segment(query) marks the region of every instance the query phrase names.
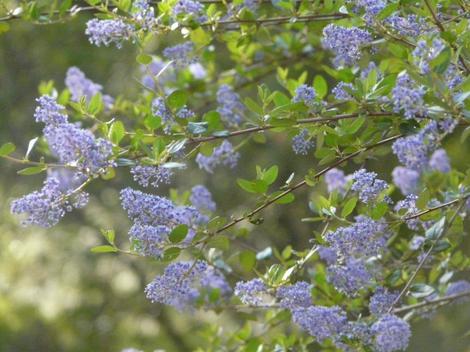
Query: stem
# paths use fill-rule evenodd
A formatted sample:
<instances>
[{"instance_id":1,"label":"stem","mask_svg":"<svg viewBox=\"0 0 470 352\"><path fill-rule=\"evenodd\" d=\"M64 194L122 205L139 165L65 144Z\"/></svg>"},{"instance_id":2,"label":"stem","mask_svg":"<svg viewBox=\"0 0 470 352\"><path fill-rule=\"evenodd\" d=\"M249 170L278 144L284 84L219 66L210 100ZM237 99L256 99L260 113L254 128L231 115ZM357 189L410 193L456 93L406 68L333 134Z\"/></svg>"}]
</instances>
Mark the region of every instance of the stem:
<instances>
[{"instance_id":1,"label":"stem","mask_svg":"<svg viewBox=\"0 0 470 352\"><path fill-rule=\"evenodd\" d=\"M299 188L300 188L307 184L305 180L300 182L282 192L278 195L259 206L245 215L235 219L220 228L215 231L215 235L216 234L220 233L242 221L251 217L269 206L285 196ZM329 166L315 174L313 178L317 179L324 174L335 167L359 155L364 152L372 149L395 140L403 136L401 135L402 134L387 138L376 143L362 148L357 151L346 156L340 159L333 163Z\"/></svg>"},{"instance_id":2,"label":"stem","mask_svg":"<svg viewBox=\"0 0 470 352\"><path fill-rule=\"evenodd\" d=\"M269 130L279 126L267 125L263 126L258 126L236 131L235 131L223 136L212 136L195 138L188 140L188 144L198 143L210 141L219 139L228 138L241 135L246 134ZM308 118L304 119L297 120L297 124L324 123L346 119L354 118L359 116L359 113L353 113L351 114L343 114L325 118L321 117ZM394 113L383 112L374 112L365 114L365 116L372 117L379 117L390 116Z\"/></svg>"},{"instance_id":3,"label":"stem","mask_svg":"<svg viewBox=\"0 0 470 352\"><path fill-rule=\"evenodd\" d=\"M388 311L390 314L393 310L393 308L408 291L411 285L417 276L419 272L422 268L427 259L430 255L435 246L440 239L444 236L447 231L452 225L459 213L461 209L466 202L460 199L461 202L459 206L456 210L446 227L442 232L433 242L430 247L421 260L413 273L399 294L393 302Z\"/></svg>"},{"instance_id":4,"label":"stem","mask_svg":"<svg viewBox=\"0 0 470 352\"><path fill-rule=\"evenodd\" d=\"M448 303L453 301L459 298L467 296L470 296L470 291L465 291L467 292L464 292L439 298L437 299L426 301L393 309L393 313L401 313L416 309L417 309L431 305L445 302Z\"/></svg>"},{"instance_id":5,"label":"stem","mask_svg":"<svg viewBox=\"0 0 470 352\"><path fill-rule=\"evenodd\" d=\"M424 2L431 15L433 18L435 24L441 32L445 32L445 29L443 25L440 21L428 0L424 0ZM470 69L469 68L466 64L465 60L459 53L458 58L461 64L467 73L467 74L470 73ZM450 45L455 52L459 52L454 44L450 44Z\"/></svg>"}]
</instances>

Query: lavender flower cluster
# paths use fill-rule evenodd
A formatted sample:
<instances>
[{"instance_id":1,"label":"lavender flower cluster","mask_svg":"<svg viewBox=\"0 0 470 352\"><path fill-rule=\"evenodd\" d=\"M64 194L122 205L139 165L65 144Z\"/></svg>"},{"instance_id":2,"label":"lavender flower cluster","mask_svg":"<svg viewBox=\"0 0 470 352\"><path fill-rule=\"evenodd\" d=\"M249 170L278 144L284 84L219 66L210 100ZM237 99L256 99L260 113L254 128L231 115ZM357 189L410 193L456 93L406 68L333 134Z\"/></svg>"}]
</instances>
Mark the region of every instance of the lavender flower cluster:
<instances>
[{"instance_id":1,"label":"lavender flower cluster","mask_svg":"<svg viewBox=\"0 0 470 352\"><path fill-rule=\"evenodd\" d=\"M156 188L162 183L169 184L173 175L172 169L165 167L161 166L141 165L136 165L131 168L131 173L135 181L140 185L144 187L148 187L150 185Z\"/></svg>"},{"instance_id":2,"label":"lavender flower cluster","mask_svg":"<svg viewBox=\"0 0 470 352\"><path fill-rule=\"evenodd\" d=\"M120 195L122 206L134 224L129 232L131 241L135 243L137 251L146 256L152 256L157 257L161 256L163 247L171 230L178 225L186 225L189 229L188 236L184 239L184 243L189 243L195 234L195 228L197 227L200 214L194 207L186 206L178 206L168 199L154 195L145 193L130 188L126 188L121 191Z\"/></svg>"},{"instance_id":3,"label":"lavender flower cluster","mask_svg":"<svg viewBox=\"0 0 470 352\"><path fill-rule=\"evenodd\" d=\"M210 156L205 155L200 153L196 156L196 161L200 169L203 169L209 173L213 173L215 168L220 165L226 166L230 168L235 168L241 155L234 150L232 145L229 141L225 140L219 146L215 148Z\"/></svg>"},{"instance_id":4,"label":"lavender flower cluster","mask_svg":"<svg viewBox=\"0 0 470 352\"><path fill-rule=\"evenodd\" d=\"M314 147L314 143L311 139L310 137L307 129L302 129L297 135L292 138L292 148L295 154L306 155L307 155L310 150Z\"/></svg>"},{"instance_id":5,"label":"lavender flower cluster","mask_svg":"<svg viewBox=\"0 0 470 352\"><path fill-rule=\"evenodd\" d=\"M193 43L188 41L184 43L165 48L163 51L163 55L166 59L175 63L177 67L184 67L196 62L198 60L194 56L194 47Z\"/></svg>"},{"instance_id":6,"label":"lavender flower cluster","mask_svg":"<svg viewBox=\"0 0 470 352\"><path fill-rule=\"evenodd\" d=\"M364 45L369 43L372 41L372 37L369 32L355 27L347 28L335 25L336 24L328 24L323 31L323 38L322 42L324 47L334 52L336 56L334 60L335 65L352 65L360 59L362 55L361 50Z\"/></svg>"},{"instance_id":7,"label":"lavender flower cluster","mask_svg":"<svg viewBox=\"0 0 470 352\"><path fill-rule=\"evenodd\" d=\"M204 13L204 5L196 0L179 0L172 8L172 14L175 19L184 16L189 16L197 22L200 23L206 21L207 17Z\"/></svg>"},{"instance_id":8,"label":"lavender flower cluster","mask_svg":"<svg viewBox=\"0 0 470 352\"><path fill-rule=\"evenodd\" d=\"M245 110L245 106L241 103L239 95L234 91L232 87L226 84L222 84L219 88L216 95L218 104L217 111L220 115L222 120L229 126L239 126L242 121L242 116Z\"/></svg>"},{"instance_id":9,"label":"lavender flower cluster","mask_svg":"<svg viewBox=\"0 0 470 352\"><path fill-rule=\"evenodd\" d=\"M353 183L350 189L359 193L359 199L363 202L367 204L371 203L376 200L380 193L386 189L387 189L388 185L385 181L377 178L377 174L374 172L368 172L364 169L360 169L352 174Z\"/></svg>"},{"instance_id":10,"label":"lavender flower cluster","mask_svg":"<svg viewBox=\"0 0 470 352\"><path fill-rule=\"evenodd\" d=\"M85 33L89 38L90 43L99 46L103 45L108 46L113 43L115 44L117 48L122 48L122 42L130 39L135 31L134 26L126 23L121 19L112 19L106 20L92 19L87 22L87 26Z\"/></svg>"},{"instance_id":11,"label":"lavender flower cluster","mask_svg":"<svg viewBox=\"0 0 470 352\"><path fill-rule=\"evenodd\" d=\"M62 219L67 212L84 207L88 202L88 193L81 191L76 192L76 188L84 181L82 176L68 169L52 170L48 175L41 189L33 192L11 202L11 212L14 214L27 214L27 218L21 222L23 226L34 225L47 228L54 226Z\"/></svg>"},{"instance_id":12,"label":"lavender flower cluster","mask_svg":"<svg viewBox=\"0 0 470 352\"><path fill-rule=\"evenodd\" d=\"M88 103L96 94L101 93L103 88L102 85L95 83L86 77L84 73L80 69L76 67L70 67L66 73L65 84L71 93L73 101L79 102L81 97L85 97ZM106 107L108 108L112 105L114 100L111 96L107 95L103 95L103 100Z\"/></svg>"},{"instance_id":13,"label":"lavender flower cluster","mask_svg":"<svg viewBox=\"0 0 470 352\"><path fill-rule=\"evenodd\" d=\"M146 287L145 292L149 300L172 306L179 310L191 309L199 298L203 297L204 291L209 291L217 290L221 297L227 297L232 291L229 285L220 271L201 259L194 262L175 262L170 264L166 267L163 275L158 276L150 283Z\"/></svg>"}]
</instances>

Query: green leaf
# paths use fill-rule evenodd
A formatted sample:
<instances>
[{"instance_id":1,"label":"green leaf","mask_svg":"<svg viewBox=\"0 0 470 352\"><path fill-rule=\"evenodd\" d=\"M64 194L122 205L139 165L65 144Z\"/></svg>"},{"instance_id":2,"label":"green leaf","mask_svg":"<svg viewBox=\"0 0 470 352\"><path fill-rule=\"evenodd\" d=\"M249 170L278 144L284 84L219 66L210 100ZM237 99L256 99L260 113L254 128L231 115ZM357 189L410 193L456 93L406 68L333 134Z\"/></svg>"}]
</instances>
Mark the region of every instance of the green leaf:
<instances>
[{"instance_id":1,"label":"green leaf","mask_svg":"<svg viewBox=\"0 0 470 352\"><path fill-rule=\"evenodd\" d=\"M125 129L124 124L120 121L115 121L111 126L109 130L109 137L114 144L118 145L120 141L124 138L125 134Z\"/></svg>"},{"instance_id":2,"label":"green leaf","mask_svg":"<svg viewBox=\"0 0 470 352\"><path fill-rule=\"evenodd\" d=\"M239 260L240 264L243 269L243 270L248 272L252 270L256 264L256 255L252 251L246 250L239 253Z\"/></svg>"},{"instance_id":3,"label":"green leaf","mask_svg":"<svg viewBox=\"0 0 470 352\"><path fill-rule=\"evenodd\" d=\"M101 233L105 238L111 245L114 245L115 237L115 231L111 229L112 230L109 230L101 229Z\"/></svg>"},{"instance_id":4,"label":"green leaf","mask_svg":"<svg viewBox=\"0 0 470 352\"><path fill-rule=\"evenodd\" d=\"M277 165L273 165L265 172L262 178L263 181L270 185L273 183L274 183L278 176L278 172L279 170Z\"/></svg>"},{"instance_id":5,"label":"green leaf","mask_svg":"<svg viewBox=\"0 0 470 352\"><path fill-rule=\"evenodd\" d=\"M42 172L46 170L48 170L47 169L46 165L40 165L38 166L29 167L18 171L17 173L21 175L34 175Z\"/></svg>"},{"instance_id":6,"label":"green leaf","mask_svg":"<svg viewBox=\"0 0 470 352\"><path fill-rule=\"evenodd\" d=\"M342 210L341 215L344 218L351 214L353 211L357 203L357 198L355 197L350 199L345 203L345 204Z\"/></svg>"},{"instance_id":7,"label":"green leaf","mask_svg":"<svg viewBox=\"0 0 470 352\"><path fill-rule=\"evenodd\" d=\"M7 156L16 150L16 146L12 143L9 142L4 144L0 147L0 157Z\"/></svg>"},{"instance_id":8,"label":"green leaf","mask_svg":"<svg viewBox=\"0 0 470 352\"><path fill-rule=\"evenodd\" d=\"M244 190L250 193L257 193L256 188L255 182L239 178L237 180L237 184Z\"/></svg>"},{"instance_id":9,"label":"green leaf","mask_svg":"<svg viewBox=\"0 0 470 352\"><path fill-rule=\"evenodd\" d=\"M169 235L169 238L170 242L174 243L178 243L185 239L188 233L188 226L183 224L179 225L174 228Z\"/></svg>"},{"instance_id":10,"label":"green leaf","mask_svg":"<svg viewBox=\"0 0 470 352\"><path fill-rule=\"evenodd\" d=\"M208 243L208 247L211 248L216 248L226 251L228 250L230 246L230 242L228 238L226 236L218 235L213 237L212 237L210 241Z\"/></svg>"},{"instance_id":11,"label":"green leaf","mask_svg":"<svg viewBox=\"0 0 470 352\"><path fill-rule=\"evenodd\" d=\"M432 66L434 72L441 74L443 74L447 69L451 61L451 52L450 48L446 47L436 58L431 61L431 68Z\"/></svg>"},{"instance_id":12,"label":"green leaf","mask_svg":"<svg viewBox=\"0 0 470 352\"><path fill-rule=\"evenodd\" d=\"M187 126L187 130L192 134L196 135L197 134L201 134L206 132L208 128L208 122L189 122Z\"/></svg>"},{"instance_id":13,"label":"green leaf","mask_svg":"<svg viewBox=\"0 0 470 352\"><path fill-rule=\"evenodd\" d=\"M109 245L102 245L100 246L96 246L92 248L91 247L91 252L96 253L102 253L115 252L119 251L114 247Z\"/></svg>"},{"instance_id":14,"label":"green leaf","mask_svg":"<svg viewBox=\"0 0 470 352\"><path fill-rule=\"evenodd\" d=\"M172 247L165 250L162 257L162 261L171 261L177 258L180 254L181 253L181 249L177 247Z\"/></svg>"},{"instance_id":15,"label":"green leaf","mask_svg":"<svg viewBox=\"0 0 470 352\"><path fill-rule=\"evenodd\" d=\"M140 54L136 57L136 61L141 64L143 65L147 65L151 63L153 59L150 55L142 53L143 54Z\"/></svg>"},{"instance_id":16,"label":"green leaf","mask_svg":"<svg viewBox=\"0 0 470 352\"><path fill-rule=\"evenodd\" d=\"M177 109L182 108L186 103L188 98L186 92L181 90L177 90L173 92L167 97L167 103L170 108Z\"/></svg>"},{"instance_id":17,"label":"green leaf","mask_svg":"<svg viewBox=\"0 0 470 352\"><path fill-rule=\"evenodd\" d=\"M435 290L433 287L426 284L420 283L416 283L418 284L413 284L410 288L410 292L413 297L420 298L426 297L432 294Z\"/></svg>"},{"instance_id":18,"label":"green leaf","mask_svg":"<svg viewBox=\"0 0 470 352\"><path fill-rule=\"evenodd\" d=\"M92 114L93 115L97 114L102 111L104 106L101 93L98 93L93 96L88 105L88 109L87 107L88 112Z\"/></svg>"},{"instance_id":19,"label":"green leaf","mask_svg":"<svg viewBox=\"0 0 470 352\"><path fill-rule=\"evenodd\" d=\"M291 193L289 193L284 196L280 198L275 201L276 204L287 204L293 202L295 200L295 196Z\"/></svg>"},{"instance_id":20,"label":"green leaf","mask_svg":"<svg viewBox=\"0 0 470 352\"><path fill-rule=\"evenodd\" d=\"M438 221L433 225L433 226L426 230L425 235L426 238L431 240L435 240L440 237L443 232L446 219L447 218L443 217Z\"/></svg>"},{"instance_id":21,"label":"green leaf","mask_svg":"<svg viewBox=\"0 0 470 352\"><path fill-rule=\"evenodd\" d=\"M316 75L314 79L314 86L316 94L320 99L323 99L328 93L328 86L326 81L322 76L318 75Z\"/></svg>"}]
</instances>

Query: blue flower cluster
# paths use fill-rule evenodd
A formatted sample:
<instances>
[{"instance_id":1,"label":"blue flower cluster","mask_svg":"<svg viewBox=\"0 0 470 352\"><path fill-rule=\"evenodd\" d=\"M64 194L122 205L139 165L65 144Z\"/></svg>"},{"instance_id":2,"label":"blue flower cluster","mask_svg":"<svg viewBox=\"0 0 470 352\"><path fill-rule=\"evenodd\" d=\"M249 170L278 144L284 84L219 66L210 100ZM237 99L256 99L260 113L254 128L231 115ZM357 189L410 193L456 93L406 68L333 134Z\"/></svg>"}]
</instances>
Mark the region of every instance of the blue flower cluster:
<instances>
[{"instance_id":1,"label":"blue flower cluster","mask_svg":"<svg viewBox=\"0 0 470 352\"><path fill-rule=\"evenodd\" d=\"M303 84L296 88L294 98L293 96L292 101L295 103L303 102L306 106L310 107L314 106L315 103L316 93L314 88L305 84Z\"/></svg>"},{"instance_id":2,"label":"blue flower cluster","mask_svg":"<svg viewBox=\"0 0 470 352\"><path fill-rule=\"evenodd\" d=\"M418 41L416 47L412 53L414 64L418 67L421 74L426 74L430 73L430 62L437 57L440 53L445 47L445 45L443 41L437 38L432 41L432 46L429 46L426 40L422 40Z\"/></svg>"},{"instance_id":3,"label":"blue flower cluster","mask_svg":"<svg viewBox=\"0 0 470 352\"><path fill-rule=\"evenodd\" d=\"M148 0L136 0L133 4L132 18L142 29L147 30L151 29L154 25L156 21L155 16L154 8L150 4Z\"/></svg>"},{"instance_id":4,"label":"blue flower cluster","mask_svg":"<svg viewBox=\"0 0 470 352\"><path fill-rule=\"evenodd\" d=\"M193 49L194 51L194 46L192 42L189 41L184 43L165 48L163 51L163 55L167 60L171 60L175 63L177 67L184 67L196 62L198 60L194 56Z\"/></svg>"},{"instance_id":5,"label":"blue flower cluster","mask_svg":"<svg viewBox=\"0 0 470 352\"><path fill-rule=\"evenodd\" d=\"M35 112L35 117L36 121L46 123L43 130L45 138L53 155L57 157L61 163L73 165L80 171L85 174L99 174L105 172L107 168L115 164L110 159L112 152L112 144L107 140L100 138L96 139L91 131L79 128L76 124L69 123L66 115L61 112L66 109L57 103L54 98L47 96L43 96L36 100L40 103Z\"/></svg>"},{"instance_id":6,"label":"blue flower cluster","mask_svg":"<svg viewBox=\"0 0 470 352\"><path fill-rule=\"evenodd\" d=\"M175 262L170 264L166 267L163 275L158 276L150 283L146 287L145 292L149 300L172 306L179 310L189 309L194 306L198 299L203 298L204 292L218 291L221 297L227 297L232 291L230 287L221 272L206 262L198 259L196 262ZM200 303L208 303L204 301Z\"/></svg>"},{"instance_id":7,"label":"blue flower cluster","mask_svg":"<svg viewBox=\"0 0 470 352\"><path fill-rule=\"evenodd\" d=\"M80 69L76 67L70 67L66 73L65 84L70 91L72 100L76 102L80 102L80 98L85 97L88 102L97 94L102 92L103 87L99 84L95 83L86 77L84 73ZM102 98L105 105L108 109L112 105L114 100L111 96L107 95L103 95Z\"/></svg>"},{"instance_id":8,"label":"blue flower cluster","mask_svg":"<svg viewBox=\"0 0 470 352\"><path fill-rule=\"evenodd\" d=\"M208 156L204 155L200 153L196 156L196 161L200 169L203 169L209 173L213 173L215 168L220 165L226 166L230 168L235 168L241 155L234 150L232 145L229 141L225 140L220 145L213 150L212 155Z\"/></svg>"},{"instance_id":9,"label":"blue flower cluster","mask_svg":"<svg viewBox=\"0 0 470 352\"><path fill-rule=\"evenodd\" d=\"M156 188L162 183L169 184L173 175L172 169L167 167L146 165L136 165L131 168L131 173L135 181L140 185L144 187L148 187L150 185Z\"/></svg>"},{"instance_id":10,"label":"blue flower cluster","mask_svg":"<svg viewBox=\"0 0 470 352\"><path fill-rule=\"evenodd\" d=\"M222 120L229 126L238 126L242 121L242 116L245 110L245 106L241 103L239 95L234 91L232 87L226 84L222 84L219 88L217 92L217 102L218 104L217 111L220 115Z\"/></svg>"},{"instance_id":11,"label":"blue flower cluster","mask_svg":"<svg viewBox=\"0 0 470 352\"><path fill-rule=\"evenodd\" d=\"M423 32L427 30L427 27L425 19L414 14L410 14L406 16L402 16L401 17L399 13L395 13L385 19L384 22L387 25L395 32L402 36L414 38L420 36Z\"/></svg>"},{"instance_id":12,"label":"blue flower cluster","mask_svg":"<svg viewBox=\"0 0 470 352\"><path fill-rule=\"evenodd\" d=\"M332 92L336 100L344 101L353 100L353 96L348 92L347 92L345 88L347 88L352 91L354 91L354 87L352 83L339 82L332 90Z\"/></svg>"},{"instance_id":13,"label":"blue flower cluster","mask_svg":"<svg viewBox=\"0 0 470 352\"><path fill-rule=\"evenodd\" d=\"M309 150L313 148L315 144L314 145L314 141L312 141L310 137L307 129L302 129L297 135L292 138L292 148L295 154L306 155L308 154Z\"/></svg>"},{"instance_id":14,"label":"blue flower cluster","mask_svg":"<svg viewBox=\"0 0 470 352\"><path fill-rule=\"evenodd\" d=\"M112 19L106 20L92 19L87 22L87 26L85 33L89 38L90 43L99 46L103 45L108 46L113 42L117 48L122 48L122 42L131 38L135 30L133 26L124 22L122 19Z\"/></svg>"},{"instance_id":15,"label":"blue flower cluster","mask_svg":"<svg viewBox=\"0 0 470 352\"><path fill-rule=\"evenodd\" d=\"M280 306L284 308L293 310L300 307L307 308L312 305L312 299L311 295L312 285L304 281L299 281L292 285L282 286L277 289L276 296L280 302Z\"/></svg>"},{"instance_id":16,"label":"blue flower cluster","mask_svg":"<svg viewBox=\"0 0 470 352\"><path fill-rule=\"evenodd\" d=\"M323 33L324 36L322 42L324 47L334 52L336 56L333 62L338 66L342 64L347 65L351 65L357 62L361 56L361 47L366 44L370 43L372 41L372 37L369 32L355 27L347 28L335 25L336 24L329 24L324 28Z\"/></svg>"},{"instance_id":17,"label":"blue flower cluster","mask_svg":"<svg viewBox=\"0 0 470 352\"><path fill-rule=\"evenodd\" d=\"M329 193L336 191L340 194L344 194L346 190L347 182L348 182L347 178L342 170L336 168L332 168L325 173L324 179L327 186L327 189Z\"/></svg>"},{"instance_id":18,"label":"blue flower cluster","mask_svg":"<svg viewBox=\"0 0 470 352\"><path fill-rule=\"evenodd\" d=\"M41 189L33 192L11 202L11 212L14 214L27 214L27 218L21 223L25 226L30 225L35 225L48 228L56 225L67 212L71 212L75 208L82 208L88 203L88 193L81 191L78 192L74 190L83 182L83 176L67 169L55 170L50 172Z\"/></svg>"},{"instance_id":19,"label":"blue flower cluster","mask_svg":"<svg viewBox=\"0 0 470 352\"><path fill-rule=\"evenodd\" d=\"M418 86L410 77L407 73L397 76L396 84L392 91L392 99L393 109L395 113L403 112L405 118L409 119L426 116L427 112L424 99L425 90L423 86Z\"/></svg>"},{"instance_id":20,"label":"blue flower cluster","mask_svg":"<svg viewBox=\"0 0 470 352\"><path fill-rule=\"evenodd\" d=\"M207 211L214 212L216 209L216 203L213 201L211 192L203 185L195 185L191 190L190 201L192 205L196 208L201 211Z\"/></svg>"},{"instance_id":21,"label":"blue flower cluster","mask_svg":"<svg viewBox=\"0 0 470 352\"><path fill-rule=\"evenodd\" d=\"M374 346L378 352L389 352L405 350L408 346L411 335L410 327L408 323L394 315L387 314L381 317L377 322L372 325L371 329L375 336Z\"/></svg>"},{"instance_id":22,"label":"blue flower cluster","mask_svg":"<svg viewBox=\"0 0 470 352\"><path fill-rule=\"evenodd\" d=\"M239 297L242 302L247 305L255 306L259 306L265 304L265 296L267 296L267 287L261 279L257 278L245 282L241 281L237 282L235 287L234 294Z\"/></svg>"},{"instance_id":23,"label":"blue flower cluster","mask_svg":"<svg viewBox=\"0 0 470 352\"><path fill-rule=\"evenodd\" d=\"M134 223L129 233L131 240L137 240L136 247L141 249L141 254L151 256L160 256L163 245L172 229L178 225L185 225L189 227L189 232L183 243L189 243L194 236L200 214L194 207L186 206L177 206L169 199L150 194L144 193L130 188L126 188L121 191L120 196L122 207L126 210L129 217Z\"/></svg>"},{"instance_id":24,"label":"blue flower cluster","mask_svg":"<svg viewBox=\"0 0 470 352\"><path fill-rule=\"evenodd\" d=\"M183 16L189 16L197 22L200 23L206 21L207 17L204 13L204 5L196 0L180 0L172 7L172 15L176 18Z\"/></svg>"},{"instance_id":25,"label":"blue flower cluster","mask_svg":"<svg viewBox=\"0 0 470 352\"><path fill-rule=\"evenodd\" d=\"M364 169L361 169L353 173L352 177L353 181L354 181L350 189L359 193L359 199L363 202L367 204L371 203L376 200L380 193L386 189L387 189L388 185L385 181L376 178L377 174L374 172L368 172Z\"/></svg>"},{"instance_id":26,"label":"blue flower cluster","mask_svg":"<svg viewBox=\"0 0 470 352\"><path fill-rule=\"evenodd\" d=\"M370 313L376 316L381 316L387 313L394 303L399 294L387 291L384 287L378 287L370 299L369 304L369 309Z\"/></svg>"}]
</instances>

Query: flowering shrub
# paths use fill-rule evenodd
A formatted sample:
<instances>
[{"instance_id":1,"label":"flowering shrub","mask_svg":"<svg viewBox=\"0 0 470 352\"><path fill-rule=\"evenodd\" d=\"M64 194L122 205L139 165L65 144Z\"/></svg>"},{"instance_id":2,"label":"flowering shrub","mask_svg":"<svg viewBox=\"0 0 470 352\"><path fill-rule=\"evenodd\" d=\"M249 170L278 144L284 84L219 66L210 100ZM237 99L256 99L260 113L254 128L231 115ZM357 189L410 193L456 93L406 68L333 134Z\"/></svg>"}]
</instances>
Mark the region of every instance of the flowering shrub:
<instances>
[{"instance_id":1,"label":"flowering shrub","mask_svg":"<svg viewBox=\"0 0 470 352\"><path fill-rule=\"evenodd\" d=\"M90 249L95 253L149 257L167 265L142 292L152 303L168 305L187 315L197 310L246 310L268 330L281 325L284 332L269 340L246 329L235 338L220 333L217 339L208 337L203 350L321 350L390 352L405 350L412 335L412 322L444 305L463 303L470 294L470 282L451 278L470 268L470 259L459 248L464 236L463 223L470 205L470 175L463 165L455 165L446 153L445 141L468 137L470 112L468 9L462 1L403 3L391 1L281 1L129 0L111 1L89 0L83 9L66 1L59 7L38 9L34 2L12 10L2 21L19 18L43 24L89 12L93 15L83 30L90 43L90 50L102 50L101 46L115 46L117 51L136 45L140 94L135 97L105 95L102 86L88 78L78 67L70 67L62 84L42 86L33 120L44 125L42 138L30 141L25 158L20 156L12 142L0 146L0 158L27 166L17 173L45 179L42 188L12 201L11 212L23 218L23 225L54 226L68 213L86 206L89 198L86 187L100 178L120 188L120 202L132 223L128 233L129 247L118 247L114 230L102 229L106 244ZM299 192L309 193L312 223L309 248L273 247L258 252L249 245L252 227L263 226L261 214L271 207L289 207ZM190 168L197 170L209 180L222 169L230 169L230 184L246 193L246 202L231 213L219 210L208 185L195 184L183 193L161 191L163 185L179 186L173 180ZM284 180L278 165L257 166L255 179L232 176L251 172L236 169L240 159L257 157L243 152L249 142L281 144L285 152L304 158L309 170L303 175L294 174ZM367 165L370 159L393 153L395 162L386 174L378 174ZM132 174L133 185L112 181L119 172ZM31 161L29 155L39 142L44 157ZM257 95L245 96L242 87L257 86ZM164 43L169 36L171 45L151 46L150 42Z\"/></svg>"}]
</instances>

